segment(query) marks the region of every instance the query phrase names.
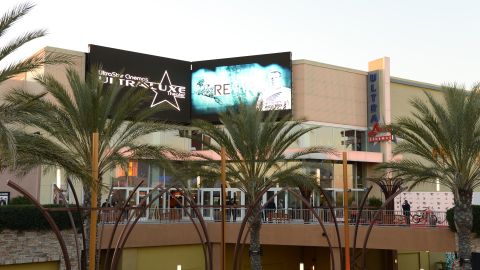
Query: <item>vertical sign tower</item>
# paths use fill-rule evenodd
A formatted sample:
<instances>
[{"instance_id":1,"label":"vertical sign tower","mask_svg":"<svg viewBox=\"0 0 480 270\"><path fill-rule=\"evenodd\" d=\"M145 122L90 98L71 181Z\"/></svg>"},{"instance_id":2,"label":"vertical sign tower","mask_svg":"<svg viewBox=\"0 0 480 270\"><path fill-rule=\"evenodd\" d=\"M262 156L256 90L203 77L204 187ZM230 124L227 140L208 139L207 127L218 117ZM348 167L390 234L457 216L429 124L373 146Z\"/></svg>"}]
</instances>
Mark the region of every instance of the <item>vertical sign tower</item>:
<instances>
[{"instance_id":1,"label":"vertical sign tower","mask_svg":"<svg viewBox=\"0 0 480 270\"><path fill-rule=\"evenodd\" d=\"M383 161L390 161L392 158L392 146L391 144L392 136L390 131L385 129L384 126L391 124L391 108L390 85L390 60L387 56L379 59L368 62L367 89L367 119L368 139L367 150L373 152L383 152Z\"/></svg>"}]
</instances>

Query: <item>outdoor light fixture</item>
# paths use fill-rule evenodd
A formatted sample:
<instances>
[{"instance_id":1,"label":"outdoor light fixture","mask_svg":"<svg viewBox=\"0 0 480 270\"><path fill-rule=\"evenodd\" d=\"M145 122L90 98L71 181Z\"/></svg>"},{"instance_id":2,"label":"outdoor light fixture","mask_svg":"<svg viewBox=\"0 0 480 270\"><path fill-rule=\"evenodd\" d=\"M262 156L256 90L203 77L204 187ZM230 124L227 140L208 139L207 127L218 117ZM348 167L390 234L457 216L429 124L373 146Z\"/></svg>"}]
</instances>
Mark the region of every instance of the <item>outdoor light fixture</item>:
<instances>
[{"instance_id":1,"label":"outdoor light fixture","mask_svg":"<svg viewBox=\"0 0 480 270\"><path fill-rule=\"evenodd\" d=\"M321 174L320 173L320 169L317 168L316 171L316 176L317 184L320 184L320 178Z\"/></svg>"},{"instance_id":2,"label":"outdoor light fixture","mask_svg":"<svg viewBox=\"0 0 480 270\"><path fill-rule=\"evenodd\" d=\"M304 270L304 264L302 261L299 266L299 268L300 270Z\"/></svg>"},{"instance_id":3,"label":"outdoor light fixture","mask_svg":"<svg viewBox=\"0 0 480 270\"><path fill-rule=\"evenodd\" d=\"M436 180L436 191L439 192L440 190L440 183L438 177Z\"/></svg>"},{"instance_id":4,"label":"outdoor light fixture","mask_svg":"<svg viewBox=\"0 0 480 270\"><path fill-rule=\"evenodd\" d=\"M177 270L181 270L182 268L182 266L181 265L177 265Z\"/></svg>"},{"instance_id":5,"label":"outdoor light fixture","mask_svg":"<svg viewBox=\"0 0 480 270\"><path fill-rule=\"evenodd\" d=\"M196 179L197 187L200 187L201 181L200 175L199 177L198 175Z\"/></svg>"},{"instance_id":6,"label":"outdoor light fixture","mask_svg":"<svg viewBox=\"0 0 480 270\"><path fill-rule=\"evenodd\" d=\"M60 169L57 169L56 172L56 184L59 189L61 189L61 173Z\"/></svg>"}]
</instances>

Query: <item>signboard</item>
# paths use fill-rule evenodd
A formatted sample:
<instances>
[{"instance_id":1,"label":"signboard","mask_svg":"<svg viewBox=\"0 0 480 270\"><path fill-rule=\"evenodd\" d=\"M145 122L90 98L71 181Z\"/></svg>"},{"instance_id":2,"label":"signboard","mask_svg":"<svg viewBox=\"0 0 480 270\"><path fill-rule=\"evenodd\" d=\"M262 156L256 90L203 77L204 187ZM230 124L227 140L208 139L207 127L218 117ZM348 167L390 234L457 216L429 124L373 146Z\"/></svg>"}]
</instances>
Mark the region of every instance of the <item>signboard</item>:
<instances>
[{"instance_id":1,"label":"signboard","mask_svg":"<svg viewBox=\"0 0 480 270\"><path fill-rule=\"evenodd\" d=\"M391 141L393 140L393 136L390 131L384 128L385 127L380 127L379 123L375 123L372 129L368 133L368 141L373 143L374 142Z\"/></svg>"},{"instance_id":2,"label":"signboard","mask_svg":"<svg viewBox=\"0 0 480 270\"><path fill-rule=\"evenodd\" d=\"M394 199L395 209L397 211L401 211L402 209L401 205L406 199L411 206L411 211L418 211L423 210L427 208L433 211L445 212L454 206L454 198L452 192L402 192Z\"/></svg>"},{"instance_id":3,"label":"signboard","mask_svg":"<svg viewBox=\"0 0 480 270\"><path fill-rule=\"evenodd\" d=\"M256 104L259 109L264 111L277 110L282 111L282 113L290 113L292 108L292 83L291 60L291 52L282 53L213 60L194 62L192 64L192 75L191 79L192 93L192 118L201 118L214 121L218 120L218 113L225 111L230 107L234 107L241 102L252 103L259 98Z\"/></svg>"},{"instance_id":4,"label":"signboard","mask_svg":"<svg viewBox=\"0 0 480 270\"><path fill-rule=\"evenodd\" d=\"M379 89L380 72L378 71L368 72L367 79L367 90L368 94L367 99L367 117L368 121L367 126L368 130L368 142L373 143L385 141L392 141L393 137L390 131L382 127L380 123L380 96Z\"/></svg>"},{"instance_id":5,"label":"signboard","mask_svg":"<svg viewBox=\"0 0 480 270\"><path fill-rule=\"evenodd\" d=\"M154 119L175 122L190 122L190 90L191 74L190 70L191 62L126 51L94 45L90 45L90 51L88 59L90 69L95 66L100 66L99 75L104 80L104 84L111 84L114 78L119 80L120 85L127 87L137 87L149 89L149 95L144 106L145 108L158 106L162 103L166 109L156 114Z\"/></svg>"},{"instance_id":6,"label":"signboard","mask_svg":"<svg viewBox=\"0 0 480 270\"><path fill-rule=\"evenodd\" d=\"M9 204L10 196L10 192L0 192L0 206L4 205L8 205Z\"/></svg>"}]
</instances>

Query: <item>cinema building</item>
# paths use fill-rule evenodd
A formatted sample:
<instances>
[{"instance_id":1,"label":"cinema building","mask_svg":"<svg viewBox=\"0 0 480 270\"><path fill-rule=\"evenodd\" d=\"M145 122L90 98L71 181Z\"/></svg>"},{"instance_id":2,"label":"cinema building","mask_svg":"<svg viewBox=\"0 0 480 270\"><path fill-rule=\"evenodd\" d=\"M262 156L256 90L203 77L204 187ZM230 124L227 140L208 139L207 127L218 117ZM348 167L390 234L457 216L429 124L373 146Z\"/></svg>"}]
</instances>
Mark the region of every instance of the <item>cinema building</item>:
<instances>
[{"instance_id":1,"label":"cinema building","mask_svg":"<svg viewBox=\"0 0 480 270\"><path fill-rule=\"evenodd\" d=\"M101 74L107 84L114 78L121 78L126 87L146 84L152 91L152 102L149 106L165 103L172 109L158 115L158 119L181 123L178 129L155 134L144 138L145 142L164 145L185 151L206 151L200 142L210 139L188 125L192 118L202 118L213 122L218 121L218 112L235 103L235 95L248 100L262 94L261 91L280 77L283 101L266 100L262 105L264 110L277 109L293 114L293 118L305 120L304 126L319 126L299 140L291 148L298 149L313 146L330 146L340 153L347 152L347 171L349 204L353 207L358 206L369 184L365 179L379 174L373 169L375 165L391 159L395 140L388 131L378 129L382 124L389 123L397 117L411 114L409 99L415 97L424 98L424 91L440 96L440 86L390 76L390 59L386 57L371 61L363 71L306 60L291 60L291 53L282 53L193 62L183 61L91 45L89 53L46 47L44 51L64 53L74 57L74 68L82 75L96 63L102 63ZM438 185L424 185L396 200L397 210L401 200L408 199L412 204L412 211L421 210L427 206L438 215L438 223L407 226L403 224L379 224L372 229L367 246L368 269L439 269L439 262L445 261L445 252L455 251L455 235L447 229L444 212L452 205L452 197L446 188ZM181 211L173 218L158 214L173 208L172 193L165 196L141 219L126 244L120 264L120 269L153 269L162 265L161 269L174 269L179 264L183 269L204 269L202 245L186 214ZM307 222L297 214L302 212L302 202L278 186L265 193L264 200L275 194L276 211L283 214L281 219L266 220L261 232L264 269L298 269L301 262L306 269L331 269L330 252L339 255L338 245L329 250L321 227L313 219ZM127 171L120 169L113 170L105 180L113 186L114 198L126 199L141 180L145 182L135 193L134 200L137 205L157 183L168 187L171 179L164 169L139 160L132 160ZM42 168L37 168L24 177L16 177L13 172L4 172L0 177L0 192L9 199L19 195L5 184L7 180L13 179L46 205L56 200L53 185L61 186L68 201L74 198L66 185L64 172L59 169L42 172ZM342 155L318 153L309 155L302 159L308 172L315 176L337 208L342 208L344 193ZM218 214L221 198L219 185L205 186L200 177L191 181L198 204L204 207L202 211L214 249L214 259L220 256L220 224ZM230 216L226 226L227 264L231 263L234 244L244 212L240 207L234 220ZM32 89L38 87L31 74L23 74L0 85L1 91L21 87ZM66 85L65 66L47 66L38 72L53 75ZM245 204L244 194L236 188L228 188L228 198L236 198L240 206ZM315 192L309 201L320 210L325 199ZM363 243L368 225L359 227L359 241ZM0 269L20 269L22 265L5 263ZM45 269L58 269L59 262L53 260ZM328 234L335 235L333 225L326 223ZM244 269L248 269L248 253L244 253ZM104 234L111 234L111 226L106 224ZM378 189L369 195L382 198ZM343 228L343 216L339 213L338 220ZM82 188L77 185L76 190L81 193ZM103 250L108 244L101 242ZM107 191L101 201L107 199Z\"/></svg>"}]
</instances>

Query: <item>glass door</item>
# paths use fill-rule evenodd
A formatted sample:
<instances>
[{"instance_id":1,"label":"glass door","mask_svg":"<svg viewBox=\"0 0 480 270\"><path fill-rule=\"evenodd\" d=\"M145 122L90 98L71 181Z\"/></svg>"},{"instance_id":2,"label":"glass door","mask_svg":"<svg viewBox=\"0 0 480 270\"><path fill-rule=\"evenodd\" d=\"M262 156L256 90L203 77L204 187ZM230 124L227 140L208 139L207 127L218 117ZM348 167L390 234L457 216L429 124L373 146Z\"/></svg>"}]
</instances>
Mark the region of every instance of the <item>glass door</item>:
<instances>
[{"instance_id":1,"label":"glass door","mask_svg":"<svg viewBox=\"0 0 480 270\"><path fill-rule=\"evenodd\" d=\"M147 206L149 203L150 198L148 198L149 189L147 188L139 188L136 193L136 203L135 205L140 207L136 210L137 212L137 214L141 215L141 220L148 219L149 213L148 209L145 211L143 211L142 207ZM144 200L145 198L145 201L142 201ZM141 202L141 206L140 204Z\"/></svg>"},{"instance_id":2,"label":"glass door","mask_svg":"<svg viewBox=\"0 0 480 270\"><path fill-rule=\"evenodd\" d=\"M213 192L210 190L206 189L202 189L201 192L201 205L203 209L203 216L205 220L211 220L213 216L212 212L213 200Z\"/></svg>"},{"instance_id":3,"label":"glass door","mask_svg":"<svg viewBox=\"0 0 480 270\"><path fill-rule=\"evenodd\" d=\"M220 221L221 219L221 193L219 189L215 189L212 193L213 193L213 197L212 195L213 201L213 217L215 221Z\"/></svg>"}]
</instances>

